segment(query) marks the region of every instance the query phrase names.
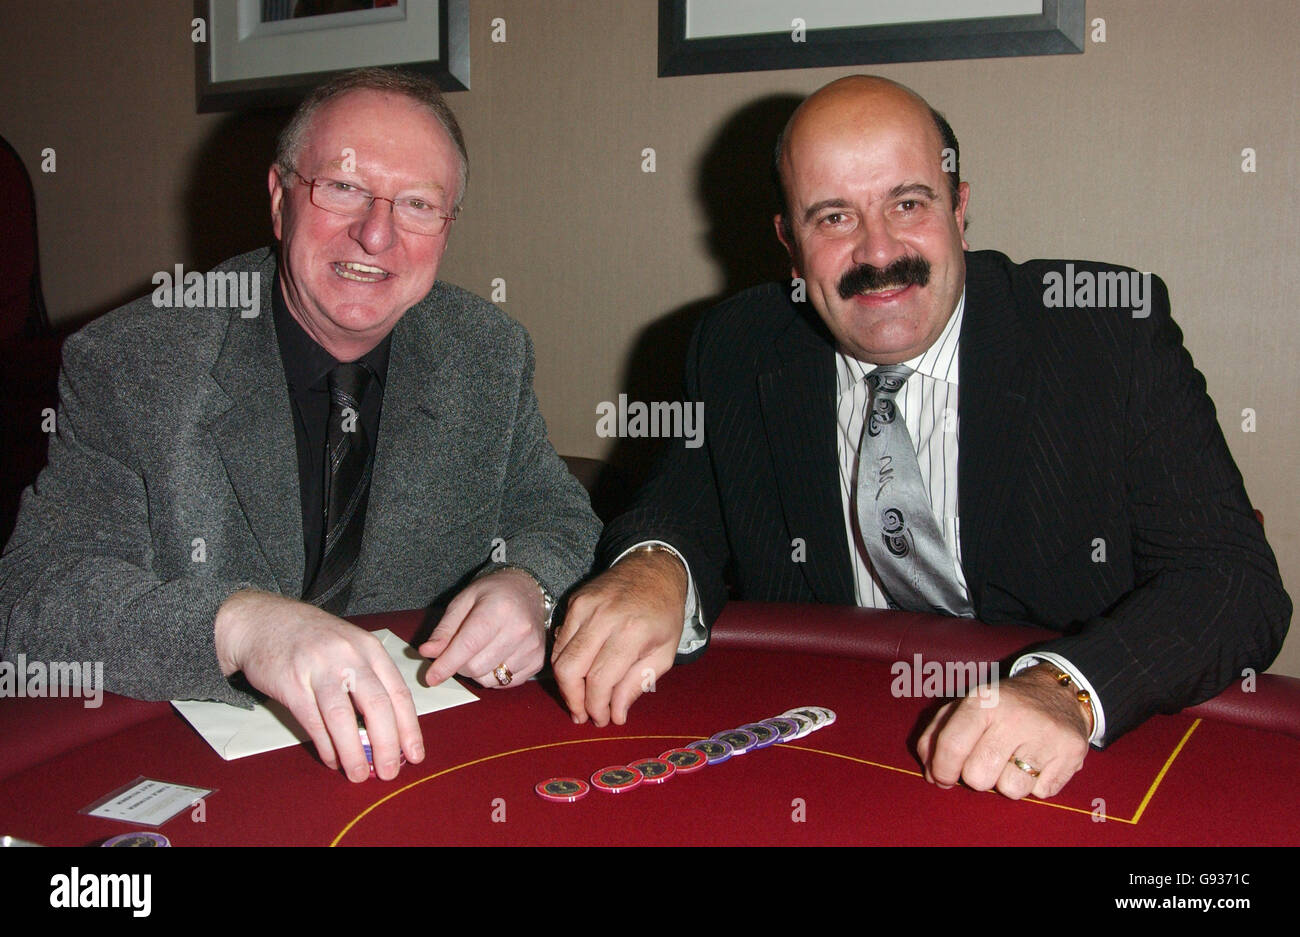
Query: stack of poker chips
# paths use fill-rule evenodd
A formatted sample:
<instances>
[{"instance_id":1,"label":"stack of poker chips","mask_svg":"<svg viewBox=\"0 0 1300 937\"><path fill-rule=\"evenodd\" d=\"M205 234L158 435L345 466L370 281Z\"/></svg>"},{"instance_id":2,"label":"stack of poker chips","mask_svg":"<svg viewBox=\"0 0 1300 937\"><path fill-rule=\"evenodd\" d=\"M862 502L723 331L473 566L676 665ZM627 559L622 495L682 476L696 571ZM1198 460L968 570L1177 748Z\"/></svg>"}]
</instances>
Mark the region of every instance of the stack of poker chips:
<instances>
[{"instance_id":1,"label":"stack of poker chips","mask_svg":"<svg viewBox=\"0 0 1300 937\"><path fill-rule=\"evenodd\" d=\"M154 832L141 831L122 834L113 837L100 844L104 847L171 847L170 840L162 834Z\"/></svg>"},{"instance_id":2,"label":"stack of poker chips","mask_svg":"<svg viewBox=\"0 0 1300 937\"><path fill-rule=\"evenodd\" d=\"M823 706L807 706L789 710L779 716L716 733L711 738L694 741L681 748L670 749L656 758L644 758L626 765L615 765L600 769L591 775L589 782L578 777L556 777L537 783L534 791L545 800L561 803L572 803L586 796L592 788L608 793L624 793L645 784L660 785L676 774L687 774L775 744L795 741L836 722L836 714Z\"/></svg>"},{"instance_id":3,"label":"stack of poker chips","mask_svg":"<svg viewBox=\"0 0 1300 937\"><path fill-rule=\"evenodd\" d=\"M378 777L375 766L372 746L362 717L358 714L357 723L359 736L369 768L369 777L374 778ZM407 764L404 753L399 750L399 768Z\"/></svg>"}]
</instances>

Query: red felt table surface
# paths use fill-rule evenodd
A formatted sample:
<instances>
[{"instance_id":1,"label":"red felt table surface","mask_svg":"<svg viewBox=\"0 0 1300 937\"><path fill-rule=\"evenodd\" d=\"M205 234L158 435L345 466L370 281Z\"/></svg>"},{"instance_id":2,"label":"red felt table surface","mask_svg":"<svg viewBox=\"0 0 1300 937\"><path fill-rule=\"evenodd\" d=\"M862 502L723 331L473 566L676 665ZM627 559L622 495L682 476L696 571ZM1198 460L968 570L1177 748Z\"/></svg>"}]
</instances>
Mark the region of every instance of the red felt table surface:
<instances>
[{"instance_id":1,"label":"red felt table surface","mask_svg":"<svg viewBox=\"0 0 1300 937\"><path fill-rule=\"evenodd\" d=\"M175 845L569 844L1298 844L1300 828L1294 785L1300 774L1300 740L1292 735L1189 714L1158 716L1102 751L1093 751L1067 788L1050 802L1016 801L963 788L943 791L923 781L911 744L933 699L894 696L891 664L925 652L924 616L877 617L871 647L826 639L832 654L752 638L746 630L757 621L803 633L789 609L733 605L730 629L720 620L715 646L699 661L672 671L635 705L627 726L573 726L547 681L496 691L472 687L480 701L421 718L428 758L405 768L395 781L352 784L321 765L303 745L231 762L222 761L172 708L160 705L0 781L0 832L49 845L91 845L131 827L78 814L79 809L139 776L218 790L204 803L202 823L184 812L161 828ZM799 741L750 752L722 764L616 795L594 791L574 804L547 803L533 792L535 783L556 776L588 777L599 768L626 763L801 705L824 705L838 712L838 722ZM1020 632L989 630L987 647L995 657L1024 642ZM368 621L410 635L415 616L389 616ZM953 643L943 625L931 638L935 654ZM861 623L860 616L819 611L839 625Z\"/></svg>"}]
</instances>

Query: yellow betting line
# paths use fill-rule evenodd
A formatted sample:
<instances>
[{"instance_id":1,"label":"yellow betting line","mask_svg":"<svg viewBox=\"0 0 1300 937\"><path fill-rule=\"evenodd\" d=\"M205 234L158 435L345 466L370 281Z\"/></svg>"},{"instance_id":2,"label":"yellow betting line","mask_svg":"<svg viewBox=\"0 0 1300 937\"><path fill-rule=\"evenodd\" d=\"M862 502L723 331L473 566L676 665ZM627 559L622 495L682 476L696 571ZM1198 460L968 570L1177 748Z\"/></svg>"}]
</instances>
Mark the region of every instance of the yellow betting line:
<instances>
[{"instance_id":1,"label":"yellow betting line","mask_svg":"<svg viewBox=\"0 0 1300 937\"><path fill-rule=\"evenodd\" d=\"M653 739L679 739L685 737L679 734L672 735L646 735L582 739L542 744L520 748L483 757L454 766L416 780L391 792L367 807L347 824L329 845L336 846L358 822L371 812L395 797L423 783L468 767L517 754L552 748L600 742Z\"/></svg>"},{"instance_id":2,"label":"yellow betting line","mask_svg":"<svg viewBox=\"0 0 1300 937\"><path fill-rule=\"evenodd\" d=\"M673 735L644 735L571 740L530 746L486 756L451 767L419 779L391 792L367 807L347 824L329 845L334 847L368 814L395 797L423 783L468 767L517 754L546 749L599 742L654 739L679 739L687 736L677 734ZM1197 718L1171 752L1142 799L1133 817L1125 818L1102 814L1102 819L1136 825L1174 761L1202 720ZM781 748L810 752L923 779L923 773L840 753L795 745L787 744ZM1027 797L1025 802L1086 815L1094 815L1095 811Z\"/></svg>"},{"instance_id":3,"label":"yellow betting line","mask_svg":"<svg viewBox=\"0 0 1300 937\"><path fill-rule=\"evenodd\" d=\"M792 745L787 743L781 748L810 752L825 755L836 758L900 773L919 778L924 778L920 772L881 763L875 762L836 752L814 749L803 746Z\"/></svg>"},{"instance_id":4,"label":"yellow betting line","mask_svg":"<svg viewBox=\"0 0 1300 937\"><path fill-rule=\"evenodd\" d=\"M1171 752L1142 799L1133 817L1127 818L1112 816L1103 812L1102 819L1133 825L1137 825L1142 815L1172 764L1202 720L1198 717L1188 729L1179 742ZM1063 805L1028 797L1024 799L1036 804L1088 815L1094 815L1094 811Z\"/></svg>"},{"instance_id":5,"label":"yellow betting line","mask_svg":"<svg viewBox=\"0 0 1300 937\"><path fill-rule=\"evenodd\" d=\"M821 754L861 764L884 769L920 778L925 776L920 772L875 762L835 752L808 748L801 746L787 745L783 748L789 748ZM1088 815L1092 815L1093 811L1027 797L1023 800L1027 802ZM1126 820L1122 818L1106 817L1126 823L1134 824L1137 820ZM996 793L995 790L987 793Z\"/></svg>"},{"instance_id":6,"label":"yellow betting line","mask_svg":"<svg viewBox=\"0 0 1300 937\"><path fill-rule=\"evenodd\" d=\"M1170 754L1141 802L1133 818L1132 823L1136 824L1142 815L1168 770L1202 720L1198 717L1188 729L1178 744Z\"/></svg>"}]
</instances>

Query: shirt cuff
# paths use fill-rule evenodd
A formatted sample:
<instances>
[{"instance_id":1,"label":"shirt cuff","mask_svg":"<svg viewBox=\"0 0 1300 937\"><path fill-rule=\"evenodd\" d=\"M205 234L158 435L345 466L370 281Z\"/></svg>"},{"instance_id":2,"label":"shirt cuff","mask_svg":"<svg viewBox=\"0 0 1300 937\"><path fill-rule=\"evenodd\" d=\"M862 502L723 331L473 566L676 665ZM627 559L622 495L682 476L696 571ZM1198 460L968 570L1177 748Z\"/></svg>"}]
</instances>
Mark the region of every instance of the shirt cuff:
<instances>
[{"instance_id":1,"label":"shirt cuff","mask_svg":"<svg viewBox=\"0 0 1300 937\"><path fill-rule=\"evenodd\" d=\"M1104 710L1098 696L1089 682L1066 658L1051 652L1041 652L1021 656L1013 662L1010 671L1010 677L1041 662L1050 663L1069 675L1077 686L1088 693L1093 717L1093 731L1088 740L1089 744L1099 747L1105 735L1105 721Z\"/></svg>"},{"instance_id":2,"label":"shirt cuff","mask_svg":"<svg viewBox=\"0 0 1300 937\"><path fill-rule=\"evenodd\" d=\"M688 575L688 585L683 617L683 629L676 653L682 655L694 653L704 646L707 640L707 631L699 613L699 597L689 565L684 557L670 544L657 540L648 540L636 544L623 551L610 565L614 565L629 554L645 547L653 545L663 547L681 562Z\"/></svg>"}]
</instances>

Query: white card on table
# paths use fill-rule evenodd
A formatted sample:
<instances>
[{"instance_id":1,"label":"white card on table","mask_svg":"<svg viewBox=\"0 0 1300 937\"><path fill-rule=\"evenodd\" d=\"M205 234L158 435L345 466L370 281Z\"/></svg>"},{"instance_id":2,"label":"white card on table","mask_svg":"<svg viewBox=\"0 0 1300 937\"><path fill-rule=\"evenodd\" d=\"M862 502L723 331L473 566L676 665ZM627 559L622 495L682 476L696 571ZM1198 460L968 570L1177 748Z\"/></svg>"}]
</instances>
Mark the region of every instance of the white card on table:
<instances>
[{"instance_id":1,"label":"white card on table","mask_svg":"<svg viewBox=\"0 0 1300 937\"><path fill-rule=\"evenodd\" d=\"M248 710L214 701L172 701L172 705L182 714L223 759L231 760L278 749L309 741L309 737L286 708L276 701L267 699ZM409 644L386 629L374 632L397 666L413 696L417 716L474 701L478 698L452 678L435 687L426 687L418 681L418 673L428 663Z\"/></svg>"},{"instance_id":2,"label":"white card on table","mask_svg":"<svg viewBox=\"0 0 1300 937\"><path fill-rule=\"evenodd\" d=\"M198 801L213 793L211 789L175 784L158 780L140 777L79 811L83 814L146 826L159 826L179 813L196 805Z\"/></svg>"}]
</instances>

